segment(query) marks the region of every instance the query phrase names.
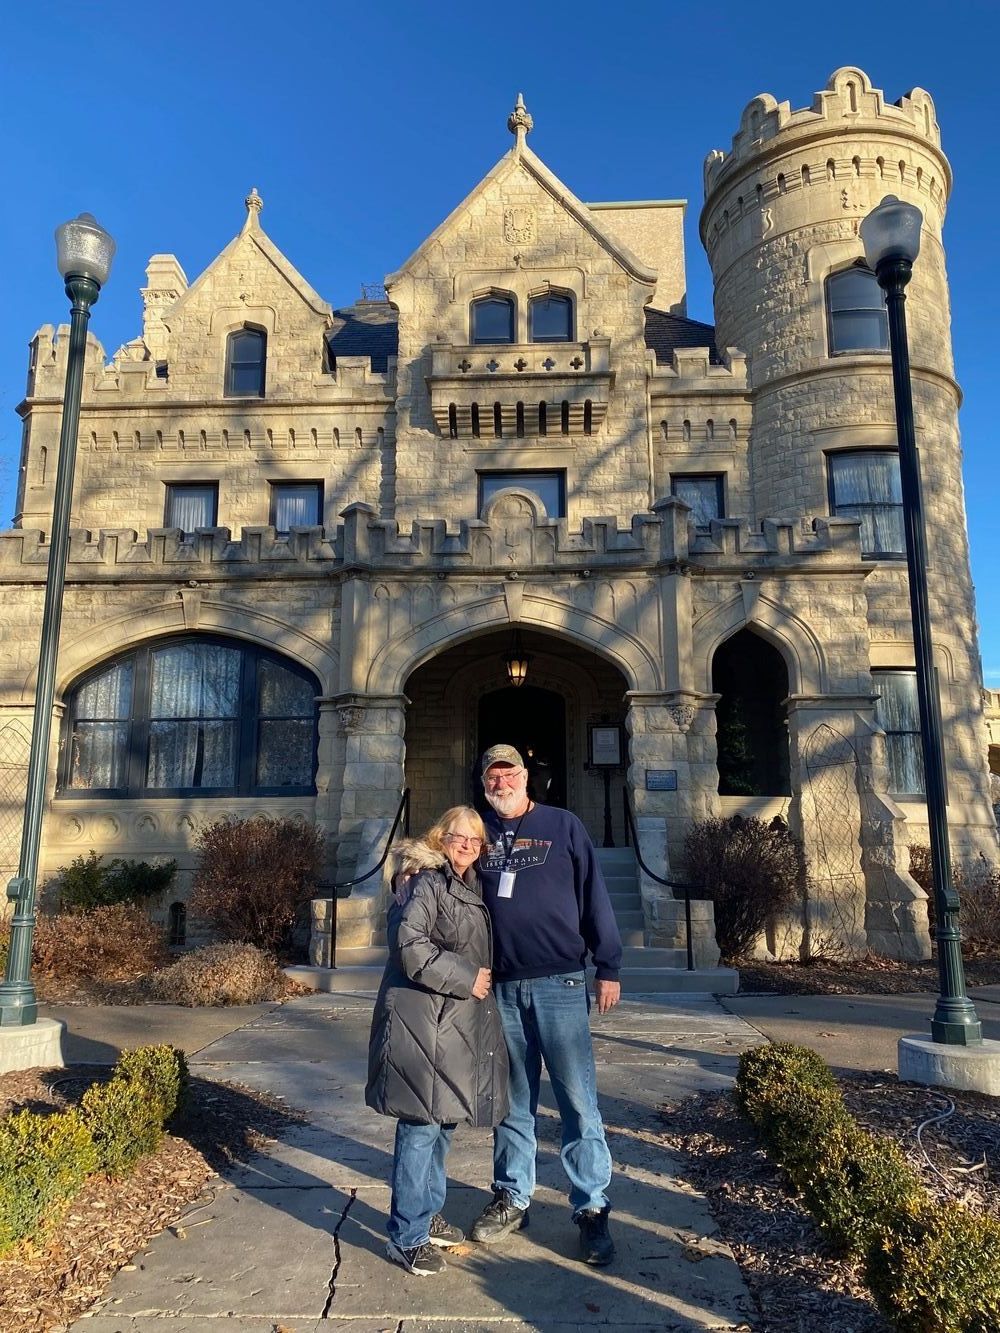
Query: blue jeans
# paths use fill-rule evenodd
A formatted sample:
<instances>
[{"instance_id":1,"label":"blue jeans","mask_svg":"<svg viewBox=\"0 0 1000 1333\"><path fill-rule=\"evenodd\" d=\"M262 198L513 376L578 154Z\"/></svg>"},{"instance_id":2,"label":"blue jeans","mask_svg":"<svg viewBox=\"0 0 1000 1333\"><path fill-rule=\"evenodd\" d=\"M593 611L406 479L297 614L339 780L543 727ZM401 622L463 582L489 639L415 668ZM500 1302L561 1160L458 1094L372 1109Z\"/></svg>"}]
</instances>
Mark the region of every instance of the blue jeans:
<instances>
[{"instance_id":1,"label":"blue jeans","mask_svg":"<svg viewBox=\"0 0 1000 1333\"><path fill-rule=\"evenodd\" d=\"M428 1241L430 1220L444 1205L447 1182L445 1164L455 1124L420 1123L399 1119L396 1129L392 1173L392 1192L387 1231L390 1239L403 1249L414 1248Z\"/></svg>"},{"instance_id":2,"label":"blue jeans","mask_svg":"<svg viewBox=\"0 0 1000 1333\"><path fill-rule=\"evenodd\" d=\"M609 1203L605 1192L611 1180L612 1163L597 1102L596 1075L589 1023L589 1003L584 972L495 983L495 996L510 1056L509 1113L494 1132L494 1187L508 1192L519 1209L528 1206L536 1181L536 1119L542 1061L549 1075L560 1115L562 1130L561 1160L570 1184L569 1199L574 1215L583 1209L601 1209Z\"/></svg>"}]
</instances>

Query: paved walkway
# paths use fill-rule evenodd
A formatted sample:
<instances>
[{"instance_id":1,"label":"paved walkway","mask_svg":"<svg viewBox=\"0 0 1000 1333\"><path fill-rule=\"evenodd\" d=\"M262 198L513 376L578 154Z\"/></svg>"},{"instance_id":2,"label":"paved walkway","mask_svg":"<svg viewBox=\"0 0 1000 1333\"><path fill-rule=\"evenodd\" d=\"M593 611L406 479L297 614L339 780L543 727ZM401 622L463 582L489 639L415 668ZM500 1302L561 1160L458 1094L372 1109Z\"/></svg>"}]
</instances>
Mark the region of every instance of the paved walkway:
<instances>
[{"instance_id":1,"label":"paved walkway","mask_svg":"<svg viewBox=\"0 0 1000 1333\"><path fill-rule=\"evenodd\" d=\"M672 1161L656 1142L658 1104L702 1089L729 1086L740 1051L761 1041L757 1033L706 995L627 1001L609 1015L593 1019L602 1100L616 1167L613 1224L619 1255L611 1269L591 1270L577 1262L558 1151L558 1126L548 1088L543 1089L539 1182L530 1229L495 1249L466 1245L452 1255L446 1274L432 1279L408 1276L384 1258L384 1226L394 1122L364 1109L362 1095L371 999L346 995L313 995L261 1011L215 1017L229 1032L200 1031L207 1043L187 1042L194 1076L234 1080L281 1095L308 1113L312 1121L229 1175L210 1198L192 1206L185 1240L169 1230L154 1240L132 1271L119 1272L100 1313L73 1324L80 1333L273 1333L513 1333L528 1328L554 1333L579 1333L599 1325L625 1333L753 1329L753 1307L731 1253L718 1239L705 1200L674 1174ZM460 1127L449 1160L448 1220L466 1228L486 1201L490 1167L490 1135ZM112 1049L123 1023L145 1038L169 1039L170 1014L135 1009L129 1017L70 1007L60 1013L71 1025L70 1049Z\"/></svg>"}]
</instances>

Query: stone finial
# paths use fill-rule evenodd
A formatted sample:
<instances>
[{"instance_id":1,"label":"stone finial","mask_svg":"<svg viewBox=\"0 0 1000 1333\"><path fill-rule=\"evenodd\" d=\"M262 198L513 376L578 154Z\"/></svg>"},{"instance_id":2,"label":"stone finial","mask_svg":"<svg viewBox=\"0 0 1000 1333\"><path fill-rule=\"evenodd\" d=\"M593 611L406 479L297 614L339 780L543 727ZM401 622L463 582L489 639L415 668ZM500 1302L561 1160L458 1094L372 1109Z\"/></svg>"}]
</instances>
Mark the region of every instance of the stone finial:
<instances>
[{"instance_id":1,"label":"stone finial","mask_svg":"<svg viewBox=\"0 0 1000 1333\"><path fill-rule=\"evenodd\" d=\"M533 128L533 118L527 110L524 101L523 94L518 92L514 108L507 120L507 128L514 135L518 148L524 143L525 137Z\"/></svg>"},{"instance_id":2,"label":"stone finial","mask_svg":"<svg viewBox=\"0 0 1000 1333\"><path fill-rule=\"evenodd\" d=\"M246 225L251 226L256 225L260 213L263 207L263 201L256 188L257 187L253 187L244 201L247 212L247 221Z\"/></svg>"}]
</instances>

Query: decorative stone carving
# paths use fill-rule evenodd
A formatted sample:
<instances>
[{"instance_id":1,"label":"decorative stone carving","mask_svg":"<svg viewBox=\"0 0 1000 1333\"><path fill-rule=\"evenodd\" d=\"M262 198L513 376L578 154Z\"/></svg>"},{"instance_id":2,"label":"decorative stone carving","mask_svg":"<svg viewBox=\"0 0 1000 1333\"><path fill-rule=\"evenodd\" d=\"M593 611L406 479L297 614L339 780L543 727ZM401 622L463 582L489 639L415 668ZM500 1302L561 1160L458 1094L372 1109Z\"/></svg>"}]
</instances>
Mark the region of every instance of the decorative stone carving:
<instances>
[{"instance_id":1,"label":"decorative stone carving","mask_svg":"<svg viewBox=\"0 0 1000 1333\"><path fill-rule=\"evenodd\" d=\"M531 243L536 239L536 221L534 209L524 206L508 206L503 209L503 238L508 243L518 244Z\"/></svg>"},{"instance_id":2,"label":"decorative stone carving","mask_svg":"<svg viewBox=\"0 0 1000 1333\"><path fill-rule=\"evenodd\" d=\"M692 704L675 704L669 709L671 718L680 732L686 733L694 722L697 710Z\"/></svg>"},{"instance_id":3,"label":"decorative stone carving","mask_svg":"<svg viewBox=\"0 0 1000 1333\"><path fill-rule=\"evenodd\" d=\"M338 711L342 728L346 734L355 734L363 728L364 709L361 705L345 704L338 707Z\"/></svg>"}]
</instances>

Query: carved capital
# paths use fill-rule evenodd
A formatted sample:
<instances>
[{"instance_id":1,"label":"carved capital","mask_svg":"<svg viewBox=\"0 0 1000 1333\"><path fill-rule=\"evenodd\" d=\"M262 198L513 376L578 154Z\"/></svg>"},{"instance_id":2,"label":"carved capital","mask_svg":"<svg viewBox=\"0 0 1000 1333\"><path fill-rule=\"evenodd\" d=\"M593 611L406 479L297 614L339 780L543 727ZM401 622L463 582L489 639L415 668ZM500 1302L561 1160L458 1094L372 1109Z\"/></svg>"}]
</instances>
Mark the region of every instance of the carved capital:
<instances>
[{"instance_id":1,"label":"carved capital","mask_svg":"<svg viewBox=\"0 0 1000 1333\"><path fill-rule=\"evenodd\" d=\"M343 704L338 706L338 713L343 731L347 734L355 734L363 730L365 709L361 706L356 704Z\"/></svg>"},{"instance_id":2,"label":"carved capital","mask_svg":"<svg viewBox=\"0 0 1000 1333\"><path fill-rule=\"evenodd\" d=\"M696 708L690 704L675 704L669 710L670 716L675 725L680 732L686 733L694 722L697 712Z\"/></svg>"}]
</instances>

